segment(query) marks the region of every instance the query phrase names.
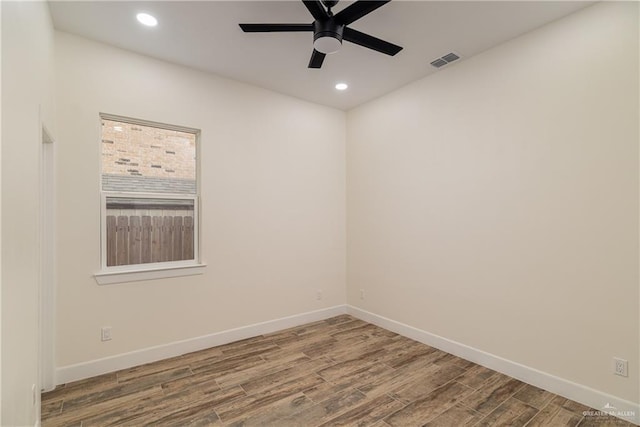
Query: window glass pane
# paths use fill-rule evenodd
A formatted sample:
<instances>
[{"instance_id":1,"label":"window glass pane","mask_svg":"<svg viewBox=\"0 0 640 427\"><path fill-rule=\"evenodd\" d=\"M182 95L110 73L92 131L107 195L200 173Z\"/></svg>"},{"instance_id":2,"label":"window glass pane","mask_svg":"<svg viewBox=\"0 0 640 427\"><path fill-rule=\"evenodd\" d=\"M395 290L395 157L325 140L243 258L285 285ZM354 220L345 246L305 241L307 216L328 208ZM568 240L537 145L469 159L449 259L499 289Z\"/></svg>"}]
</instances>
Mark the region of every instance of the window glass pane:
<instances>
[{"instance_id":1,"label":"window glass pane","mask_svg":"<svg viewBox=\"0 0 640 427\"><path fill-rule=\"evenodd\" d=\"M102 187L104 191L182 194L196 194L196 134L104 119L102 119Z\"/></svg>"},{"instance_id":2,"label":"window glass pane","mask_svg":"<svg viewBox=\"0 0 640 427\"><path fill-rule=\"evenodd\" d=\"M133 197L106 197L106 266L128 265L186 260L194 260L194 199L137 198Z\"/></svg>"}]
</instances>

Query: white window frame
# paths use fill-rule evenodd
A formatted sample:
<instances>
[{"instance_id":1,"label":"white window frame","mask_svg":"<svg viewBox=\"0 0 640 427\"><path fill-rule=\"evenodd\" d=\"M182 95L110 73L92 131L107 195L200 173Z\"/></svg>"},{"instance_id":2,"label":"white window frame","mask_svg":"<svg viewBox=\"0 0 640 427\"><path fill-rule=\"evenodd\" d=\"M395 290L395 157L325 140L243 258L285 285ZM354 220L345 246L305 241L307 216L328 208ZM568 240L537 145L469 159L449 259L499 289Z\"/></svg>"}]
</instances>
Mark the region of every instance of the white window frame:
<instances>
[{"instance_id":1,"label":"white window frame","mask_svg":"<svg viewBox=\"0 0 640 427\"><path fill-rule=\"evenodd\" d=\"M202 274L206 265L201 263L200 252L200 166L200 130L178 126L165 124L115 115L100 113L100 137L102 120L109 120L194 134L196 139L196 194L147 193L102 191L102 154L100 158L100 189L101 199L100 215L101 219L100 240L100 271L93 276L100 285L146 280ZM106 202L108 197L188 200L192 200L194 205L194 258L190 260L171 261L113 266L107 266L106 235L107 219L107 211Z\"/></svg>"}]
</instances>

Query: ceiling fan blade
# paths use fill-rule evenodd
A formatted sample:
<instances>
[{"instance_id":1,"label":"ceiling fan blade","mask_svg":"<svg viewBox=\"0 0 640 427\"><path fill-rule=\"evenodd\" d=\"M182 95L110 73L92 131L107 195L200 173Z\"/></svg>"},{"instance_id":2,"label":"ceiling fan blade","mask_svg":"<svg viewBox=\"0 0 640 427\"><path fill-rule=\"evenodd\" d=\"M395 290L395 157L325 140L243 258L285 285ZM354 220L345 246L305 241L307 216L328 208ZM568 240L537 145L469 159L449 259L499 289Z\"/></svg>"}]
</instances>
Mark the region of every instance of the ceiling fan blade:
<instances>
[{"instance_id":1,"label":"ceiling fan blade","mask_svg":"<svg viewBox=\"0 0 640 427\"><path fill-rule=\"evenodd\" d=\"M388 55L393 56L403 49L402 47L396 45L369 35L347 27L344 30L343 35L343 39L356 44Z\"/></svg>"},{"instance_id":2,"label":"ceiling fan blade","mask_svg":"<svg viewBox=\"0 0 640 427\"><path fill-rule=\"evenodd\" d=\"M336 21L342 24L347 25L372 12L390 1L390 0L375 1L361 0L352 4L335 15Z\"/></svg>"},{"instance_id":3,"label":"ceiling fan blade","mask_svg":"<svg viewBox=\"0 0 640 427\"><path fill-rule=\"evenodd\" d=\"M320 20L327 19L329 16L319 0L302 0L304 4L307 8L315 20Z\"/></svg>"},{"instance_id":4,"label":"ceiling fan blade","mask_svg":"<svg viewBox=\"0 0 640 427\"><path fill-rule=\"evenodd\" d=\"M314 49L309 63L308 68L317 68L317 69L321 68L323 62L326 55L326 54L320 52Z\"/></svg>"},{"instance_id":5,"label":"ceiling fan blade","mask_svg":"<svg viewBox=\"0 0 640 427\"><path fill-rule=\"evenodd\" d=\"M313 31L313 24L238 24L244 32L294 32L309 31Z\"/></svg>"}]
</instances>

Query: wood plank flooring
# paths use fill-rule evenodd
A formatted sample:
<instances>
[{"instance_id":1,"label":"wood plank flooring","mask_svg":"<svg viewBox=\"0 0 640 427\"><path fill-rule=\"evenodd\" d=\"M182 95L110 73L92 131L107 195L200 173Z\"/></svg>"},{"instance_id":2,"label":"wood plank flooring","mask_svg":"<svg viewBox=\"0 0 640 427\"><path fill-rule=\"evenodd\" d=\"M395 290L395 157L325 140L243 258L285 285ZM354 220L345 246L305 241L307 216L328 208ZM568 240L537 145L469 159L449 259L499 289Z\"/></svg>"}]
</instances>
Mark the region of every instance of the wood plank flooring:
<instances>
[{"instance_id":1,"label":"wood plank flooring","mask_svg":"<svg viewBox=\"0 0 640 427\"><path fill-rule=\"evenodd\" d=\"M633 426L613 417L584 417L582 413L590 408L475 364L346 315L326 320L84 380L64 385L42 395L42 423L43 427L66 426L284 426L455 426Z\"/></svg>"}]
</instances>

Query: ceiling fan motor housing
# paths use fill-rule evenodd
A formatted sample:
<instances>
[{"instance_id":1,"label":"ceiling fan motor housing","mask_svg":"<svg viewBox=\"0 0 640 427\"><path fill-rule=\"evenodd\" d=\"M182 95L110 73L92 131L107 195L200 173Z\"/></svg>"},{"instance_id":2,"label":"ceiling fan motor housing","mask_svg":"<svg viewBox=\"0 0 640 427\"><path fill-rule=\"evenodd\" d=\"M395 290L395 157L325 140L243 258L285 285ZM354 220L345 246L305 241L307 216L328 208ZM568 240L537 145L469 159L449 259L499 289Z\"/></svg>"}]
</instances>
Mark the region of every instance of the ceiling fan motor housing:
<instances>
[{"instance_id":1,"label":"ceiling fan motor housing","mask_svg":"<svg viewBox=\"0 0 640 427\"><path fill-rule=\"evenodd\" d=\"M328 54L337 52L342 45L343 33L345 25L339 24L333 19L328 19L326 20L316 20L314 23L314 48L318 51L322 53Z\"/></svg>"}]
</instances>

